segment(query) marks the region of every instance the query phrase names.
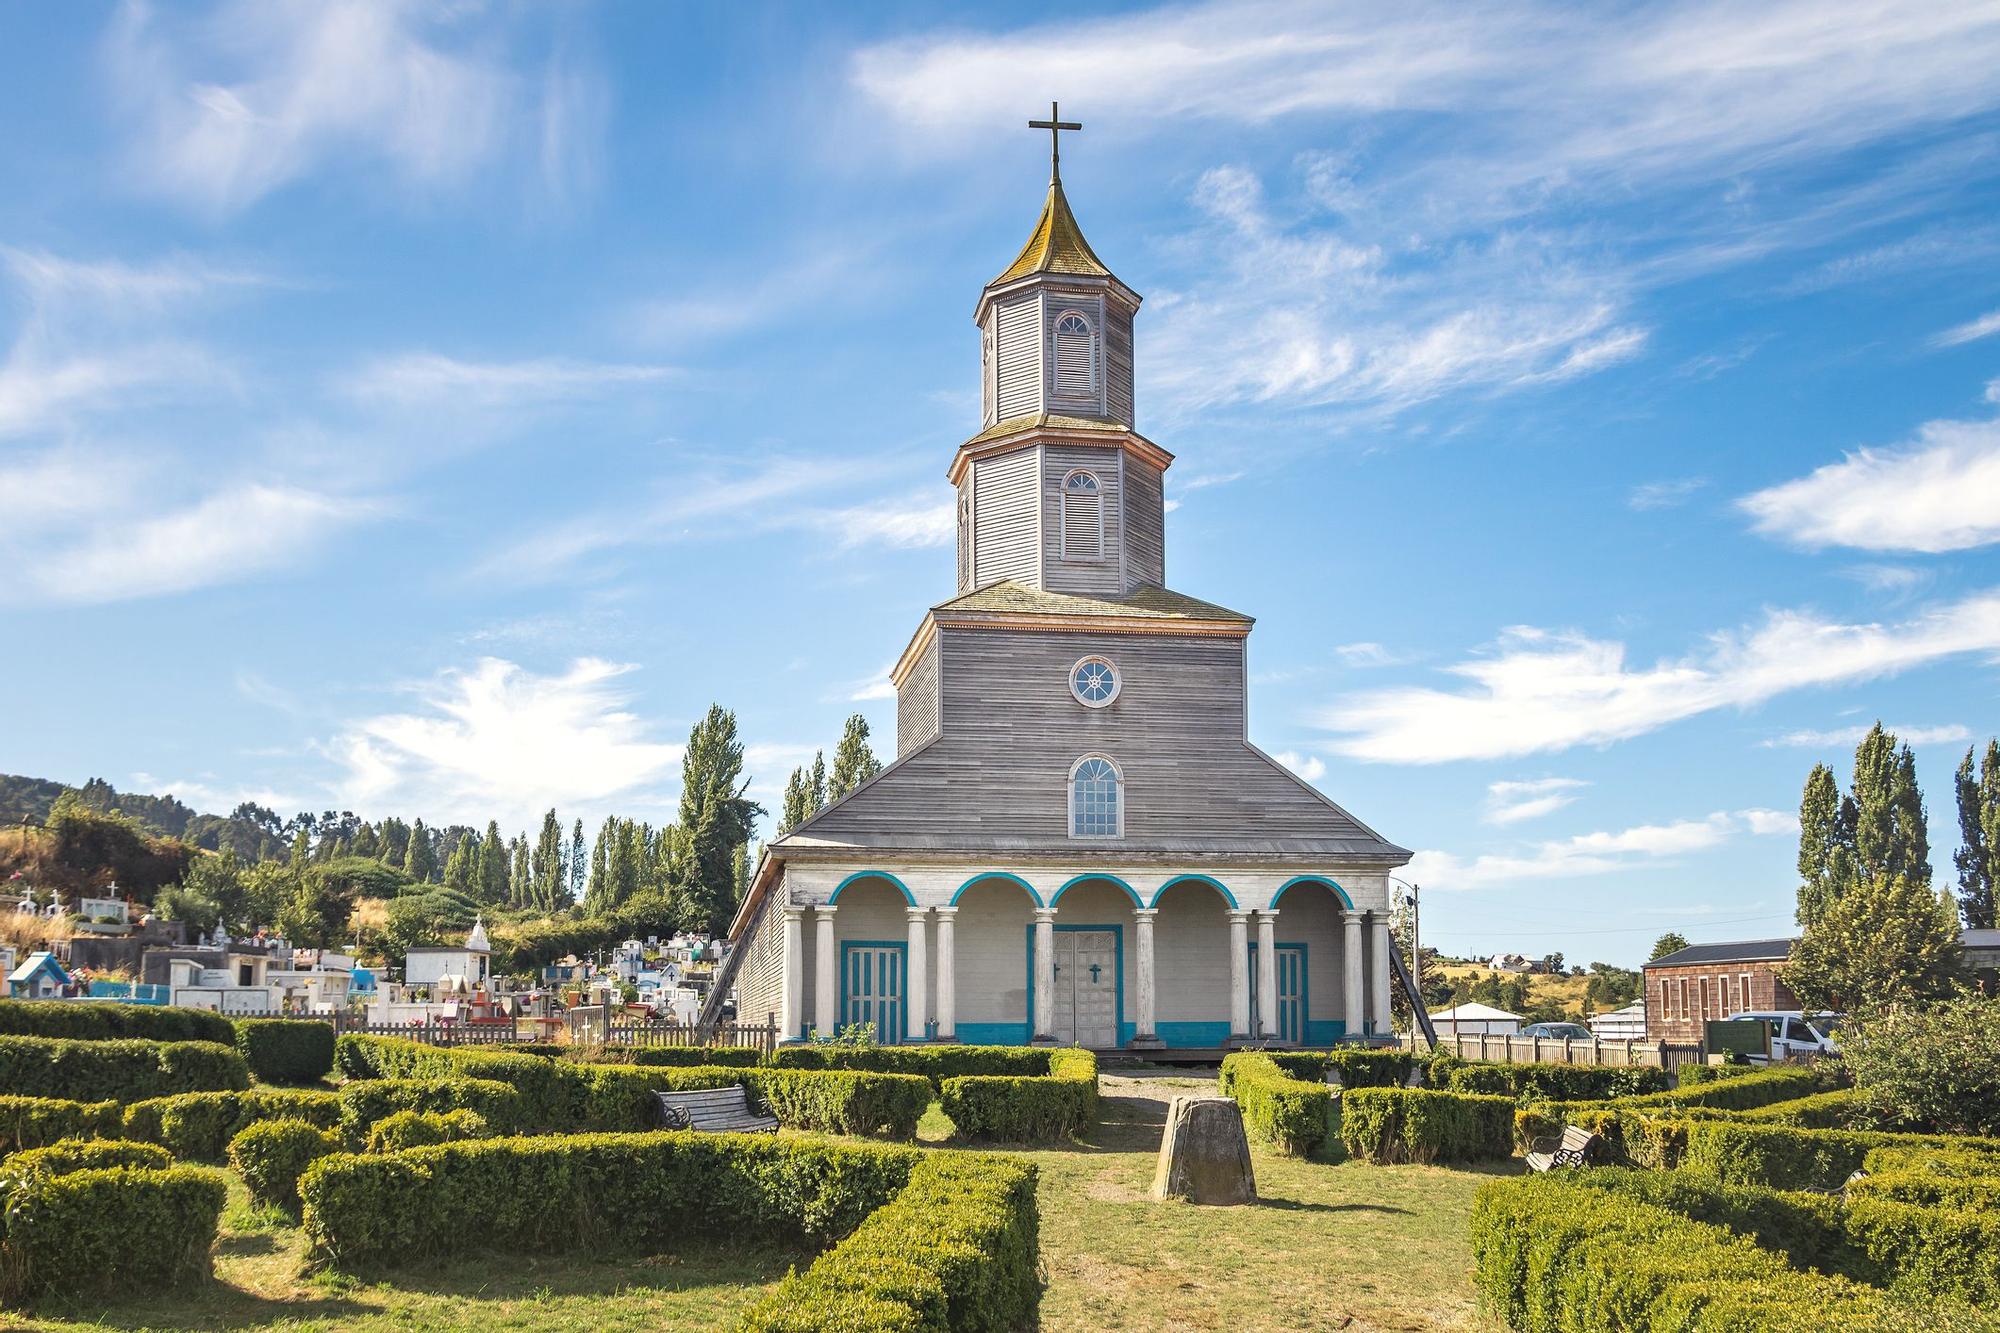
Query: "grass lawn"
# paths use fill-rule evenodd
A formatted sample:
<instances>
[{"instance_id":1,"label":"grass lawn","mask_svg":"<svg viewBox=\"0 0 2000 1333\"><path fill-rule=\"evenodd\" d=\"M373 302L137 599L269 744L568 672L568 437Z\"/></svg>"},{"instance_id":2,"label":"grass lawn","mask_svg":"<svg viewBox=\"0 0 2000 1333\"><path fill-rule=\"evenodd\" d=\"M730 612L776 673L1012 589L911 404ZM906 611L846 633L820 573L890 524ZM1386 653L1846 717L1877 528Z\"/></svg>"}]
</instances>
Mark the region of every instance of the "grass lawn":
<instances>
[{"instance_id":1,"label":"grass lawn","mask_svg":"<svg viewBox=\"0 0 2000 1333\"><path fill-rule=\"evenodd\" d=\"M1475 1171L1303 1162L1252 1149L1261 1203L1232 1209L1155 1202L1148 1197L1167 1102L1178 1093L1215 1091L1214 1080L1137 1070L1101 1078L1103 1117L1085 1144L1022 1153L1040 1166L1041 1242L1047 1287L1040 1310L1043 1330L1146 1330L1497 1329L1475 1310L1467 1220L1472 1193L1485 1176ZM706 1329L723 1327L802 1259L784 1250L749 1250L709 1237L684 1253L650 1258L578 1255L469 1261L372 1282L298 1276L302 1233L275 1215L249 1206L240 1184L233 1184L216 1263L217 1283L204 1290L104 1305L46 1302L31 1312L0 1312L0 1328L44 1331L112 1328L174 1330ZM918 1133L933 1143L951 1132L935 1106Z\"/></svg>"}]
</instances>

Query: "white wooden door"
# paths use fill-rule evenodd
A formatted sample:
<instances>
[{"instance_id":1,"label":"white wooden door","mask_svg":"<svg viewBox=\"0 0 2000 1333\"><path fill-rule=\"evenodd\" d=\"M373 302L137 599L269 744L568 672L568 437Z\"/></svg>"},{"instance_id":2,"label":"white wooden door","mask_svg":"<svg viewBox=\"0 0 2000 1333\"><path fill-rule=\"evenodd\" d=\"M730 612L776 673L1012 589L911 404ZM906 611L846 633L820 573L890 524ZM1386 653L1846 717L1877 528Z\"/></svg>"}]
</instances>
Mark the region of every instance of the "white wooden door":
<instances>
[{"instance_id":1,"label":"white wooden door","mask_svg":"<svg viewBox=\"0 0 2000 1333\"><path fill-rule=\"evenodd\" d=\"M1117 1011L1116 934L1109 930L1056 931L1055 936L1055 1001L1054 1034L1060 1042L1107 1050L1117 1045L1116 1015Z\"/></svg>"}]
</instances>

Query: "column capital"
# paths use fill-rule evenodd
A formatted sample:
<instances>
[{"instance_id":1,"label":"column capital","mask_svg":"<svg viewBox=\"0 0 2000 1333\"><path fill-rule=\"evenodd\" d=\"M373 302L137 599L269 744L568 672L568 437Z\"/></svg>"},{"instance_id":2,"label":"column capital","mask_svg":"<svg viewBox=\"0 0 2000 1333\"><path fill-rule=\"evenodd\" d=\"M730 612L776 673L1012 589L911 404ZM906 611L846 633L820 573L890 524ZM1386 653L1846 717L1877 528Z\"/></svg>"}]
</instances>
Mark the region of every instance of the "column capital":
<instances>
[{"instance_id":1,"label":"column capital","mask_svg":"<svg viewBox=\"0 0 2000 1333\"><path fill-rule=\"evenodd\" d=\"M829 917L837 911L837 904L829 902L820 902L812 905L816 914L822 917Z\"/></svg>"},{"instance_id":2,"label":"column capital","mask_svg":"<svg viewBox=\"0 0 2000 1333\"><path fill-rule=\"evenodd\" d=\"M799 922L808 908L808 904L795 904L787 903L781 907L787 922Z\"/></svg>"},{"instance_id":3,"label":"column capital","mask_svg":"<svg viewBox=\"0 0 2000 1333\"><path fill-rule=\"evenodd\" d=\"M949 905L947 906L941 906L931 909L936 912L941 919L948 919L956 915L959 909L956 905Z\"/></svg>"},{"instance_id":4,"label":"column capital","mask_svg":"<svg viewBox=\"0 0 2000 1333\"><path fill-rule=\"evenodd\" d=\"M1370 914L1362 909L1345 909L1340 914L1344 923L1358 925L1363 924Z\"/></svg>"},{"instance_id":5,"label":"column capital","mask_svg":"<svg viewBox=\"0 0 2000 1333\"><path fill-rule=\"evenodd\" d=\"M1158 908L1134 908L1131 913L1134 918L1143 921L1149 921L1158 916L1159 912Z\"/></svg>"},{"instance_id":6,"label":"column capital","mask_svg":"<svg viewBox=\"0 0 2000 1333\"><path fill-rule=\"evenodd\" d=\"M1279 915L1279 911L1274 907L1258 909L1258 916L1268 919L1275 918Z\"/></svg>"},{"instance_id":7,"label":"column capital","mask_svg":"<svg viewBox=\"0 0 2000 1333\"><path fill-rule=\"evenodd\" d=\"M1243 910L1227 910L1226 916L1231 925L1245 925L1251 913L1247 908Z\"/></svg>"},{"instance_id":8,"label":"column capital","mask_svg":"<svg viewBox=\"0 0 2000 1333\"><path fill-rule=\"evenodd\" d=\"M926 916L930 909L922 906L906 906L906 915L912 922L921 920Z\"/></svg>"},{"instance_id":9,"label":"column capital","mask_svg":"<svg viewBox=\"0 0 2000 1333\"><path fill-rule=\"evenodd\" d=\"M1033 909L1034 920L1038 924L1052 924L1056 915L1056 908L1044 906Z\"/></svg>"}]
</instances>

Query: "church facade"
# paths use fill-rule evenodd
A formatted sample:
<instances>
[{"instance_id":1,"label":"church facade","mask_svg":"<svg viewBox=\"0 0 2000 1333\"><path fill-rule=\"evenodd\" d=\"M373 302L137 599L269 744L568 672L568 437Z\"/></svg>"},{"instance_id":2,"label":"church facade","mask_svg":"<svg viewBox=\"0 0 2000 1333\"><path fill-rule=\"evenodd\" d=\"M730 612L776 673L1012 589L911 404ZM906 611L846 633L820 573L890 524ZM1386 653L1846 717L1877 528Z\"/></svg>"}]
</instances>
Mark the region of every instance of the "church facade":
<instances>
[{"instance_id":1,"label":"church facade","mask_svg":"<svg viewBox=\"0 0 2000 1333\"><path fill-rule=\"evenodd\" d=\"M1075 221L1057 173L1027 246L979 295L983 428L958 449L948 475L957 492L957 594L926 612L891 674L897 693L897 757L874 778L768 845L732 929L738 1013L747 1022L774 1015L789 1040L871 1023L879 1042L1075 1043L1102 1050L1213 1050L1244 1041L1309 1045L1389 1033L1389 873L1410 858L1247 740L1248 617L1167 588L1163 479L1172 455L1134 429L1134 321L1141 299L1098 260Z\"/></svg>"}]
</instances>

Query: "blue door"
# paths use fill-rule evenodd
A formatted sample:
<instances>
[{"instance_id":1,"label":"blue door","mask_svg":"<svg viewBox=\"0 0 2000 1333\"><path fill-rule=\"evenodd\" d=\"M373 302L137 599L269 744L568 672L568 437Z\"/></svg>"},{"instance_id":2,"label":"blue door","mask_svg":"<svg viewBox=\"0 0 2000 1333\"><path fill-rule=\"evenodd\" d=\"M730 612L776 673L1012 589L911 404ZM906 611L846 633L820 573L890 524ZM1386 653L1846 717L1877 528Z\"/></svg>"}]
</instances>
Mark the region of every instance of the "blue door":
<instances>
[{"instance_id":1,"label":"blue door","mask_svg":"<svg viewBox=\"0 0 2000 1333\"><path fill-rule=\"evenodd\" d=\"M1250 945L1250 1000L1252 1033L1262 1031L1265 1038L1290 1044L1303 1045L1309 1013L1305 965L1306 948L1303 944L1278 944L1274 946L1276 969L1277 1011L1274 1023L1260 1030L1261 988L1259 977L1261 961L1255 942Z\"/></svg>"},{"instance_id":2,"label":"blue door","mask_svg":"<svg viewBox=\"0 0 2000 1333\"><path fill-rule=\"evenodd\" d=\"M884 1044L898 1043L904 1039L904 944L853 942L843 945L843 988L842 1025L874 1024L875 1041Z\"/></svg>"}]
</instances>

